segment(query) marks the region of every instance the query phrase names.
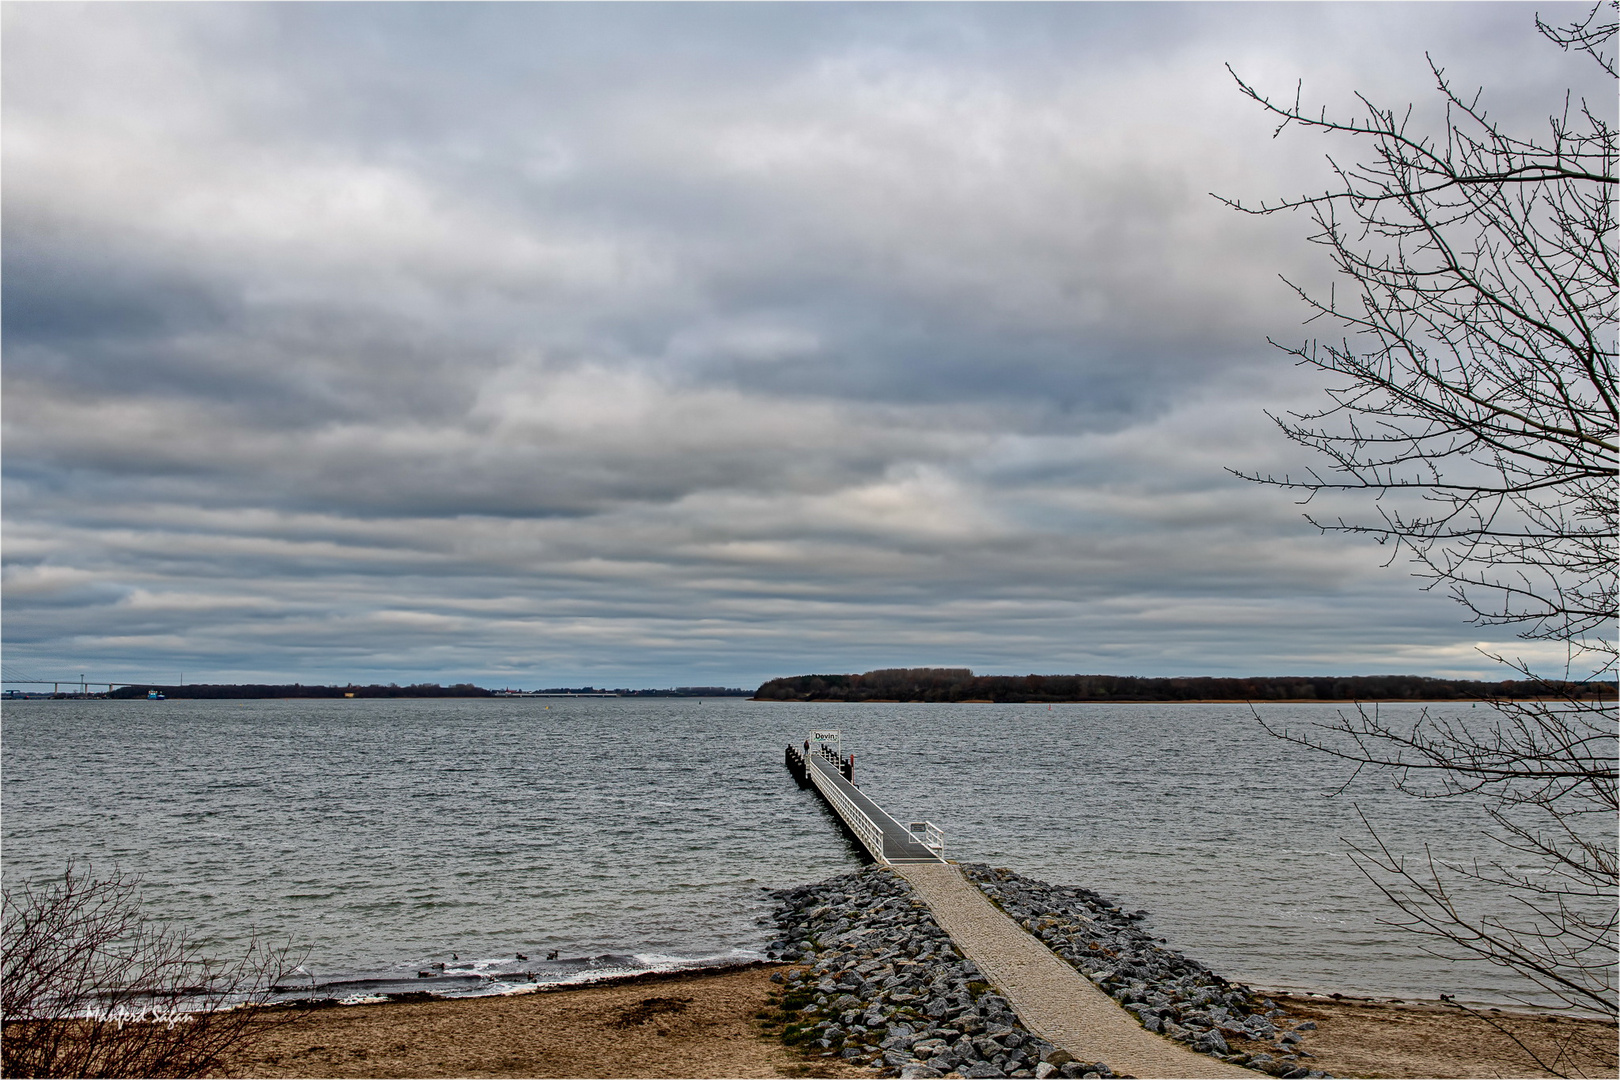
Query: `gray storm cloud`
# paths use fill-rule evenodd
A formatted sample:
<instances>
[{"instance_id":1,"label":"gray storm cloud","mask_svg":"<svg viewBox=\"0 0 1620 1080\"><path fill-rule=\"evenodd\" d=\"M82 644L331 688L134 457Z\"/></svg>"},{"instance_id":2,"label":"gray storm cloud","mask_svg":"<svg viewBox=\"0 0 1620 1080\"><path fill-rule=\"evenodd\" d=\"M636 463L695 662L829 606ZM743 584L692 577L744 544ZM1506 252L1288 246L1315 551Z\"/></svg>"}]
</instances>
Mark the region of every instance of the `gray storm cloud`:
<instances>
[{"instance_id":1,"label":"gray storm cloud","mask_svg":"<svg viewBox=\"0 0 1620 1080\"><path fill-rule=\"evenodd\" d=\"M1320 389L1271 353L1265 336L1300 337L1300 313L1275 275L1322 282L1301 222L1247 220L1218 206L1210 190L1259 198L1321 186L1323 143L1277 140L1222 67L1348 109L1353 88L1396 102L1424 97L1426 47L1463 82L1488 80L1500 113L1535 119L1557 103L1567 70L1522 5L356 5L11 5L4 8L5 626L8 671L97 671L102 678L460 679L665 685L913 663L964 663L988 670L1168 673L1487 670L1457 612L1364 549L1312 534L1285 496L1243 485L1224 470L1298 466L1263 414L1311 402Z\"/></svg>"}]
</instances>

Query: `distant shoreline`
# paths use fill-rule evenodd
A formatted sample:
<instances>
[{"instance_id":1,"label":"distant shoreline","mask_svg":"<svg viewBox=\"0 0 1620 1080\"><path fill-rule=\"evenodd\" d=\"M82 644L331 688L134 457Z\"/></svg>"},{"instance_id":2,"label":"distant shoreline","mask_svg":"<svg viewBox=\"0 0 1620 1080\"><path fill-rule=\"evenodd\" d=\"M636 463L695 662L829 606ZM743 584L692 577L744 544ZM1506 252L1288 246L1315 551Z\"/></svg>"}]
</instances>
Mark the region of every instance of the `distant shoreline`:
<instances>
[{"instance_id":1,"label":"distant shoreline","mask_svg":"<svg viewBox=\"0 0 1620 1080\"><path fill-rule=\"evenodd\" d=\"M371 699L582 698L749 698L757 691L724 687L679 687L667 689L613 689L556 687L530 691L485 688L468 683L445 686L437 684L396 685L208 684L113 683L108 691L79 692L81 686L110 686L106 683L70 683L64 680L54 693L6 690L4 700L80 700L84 699L145 700L154 692L166 699L203 700L299 699L322 700Z\"/></svg>"},{"instance_id":2,"label":"distant shoreline","mask_svg":"<svg viewBox=\"0 0 1620 1080\"><path fill-rule=\"evenodd\" d=\"M1097 698L1024 700L1016 699L967 699L942 701L871 698L856 699L828 698L785 699L756 697L745 694L691 695L699 700L726 698L764 704L862 705L900 704L1001 705L1091 705L1220 704L1248 705L1295 704L1335 705L1374 704L1447 705L1487 703L1503 699L1482 697L1428 698L1371 697L1338 699L1300 698ZM451 695L416 695L393 697L378 695L349 698L314 695L205 695L166 694L176 700L294 700L315 701L378 700L582 700L685 697L672 694L533 694ZM111 700L144 701L144 697L97 693L87 694L10 694L2 700L13 702L36 701ZM1519 702L1554 702L1568 699L1552 697L1521 697L1510 699Z\"/></svg>"},{"instance_id":3,"label":"distant shoreline","mask_svg":"<svg viewBox=\"0 0 1620 1080\"><path fill-rule=\"evenodd\" d=\"M1611 702L1620 697L1614 682L1528 679L1491 681L1435 678L1413 675L1188 677L1152 677L1109 675L976 675L968 668L879 669L861 674L811 674L770 679L752 691L741 687L691 686L657 689L555 686L528 690L485 688L468 682L445 686L436 683L345 685L57 682L51 692L5 689L4 700L77 699L167 699L212 700L283 699L342 700L348 699L599 698L732 698L762 701L872 703L1041 704L1182 703L1223 704L1341 702L1435 704L1469 702Z\"/></svg>"},{"instance_id":4,"label":"distant shoreline","mask_svg":"<svg viewBox=\"0 0 1620 1080\"><path fill-rule=\"evenodd\" d=\"M1004 699L970 698L951 700L884 698L778 698L753 696L749 693L686 695L663 692L639 692L620 694L573 694L539 693L462 695L458 694L366 695L341 696L306 694L205 694L165 693L165 698L180 700L294 700L319 701L368 700L572 700L675 698L715 699L726 698L764 704L869 705L896 704L1065 705L1233 704L1238 705L1283 704L1330 704L1335 705L1378 704L1447 705L1489 703L1505 699L1488 697L1412 698L1403 697L1309 698L1076 698ZM141 687L141 694L9 693L2 699L9 702L96 700L146 701L147 687ZM1558 696L1512 697L1515 702L1553 702L1569 700ZM1596 697L1584 700L1609 700Z\"/></svg>"}]
</instances>

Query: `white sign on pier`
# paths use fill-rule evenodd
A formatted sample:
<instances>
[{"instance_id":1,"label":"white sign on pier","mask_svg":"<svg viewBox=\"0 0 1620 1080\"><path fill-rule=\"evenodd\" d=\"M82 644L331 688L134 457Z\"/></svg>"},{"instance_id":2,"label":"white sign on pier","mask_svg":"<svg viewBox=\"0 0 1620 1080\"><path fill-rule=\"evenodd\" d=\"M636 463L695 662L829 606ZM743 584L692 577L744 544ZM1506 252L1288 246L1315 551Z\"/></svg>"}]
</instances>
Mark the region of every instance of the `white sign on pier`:
<instances>
[{"instance_id":1,"label":"white sign on pier","mask_svg":"<svg viewBox=\"0 0 1620 1080\"><path fill-rule=\"evenodd\" d=\"M822 749L829 749L842 760L840 730L812 730L811 736L812 751Z\"/></svg>"}]
</instances>

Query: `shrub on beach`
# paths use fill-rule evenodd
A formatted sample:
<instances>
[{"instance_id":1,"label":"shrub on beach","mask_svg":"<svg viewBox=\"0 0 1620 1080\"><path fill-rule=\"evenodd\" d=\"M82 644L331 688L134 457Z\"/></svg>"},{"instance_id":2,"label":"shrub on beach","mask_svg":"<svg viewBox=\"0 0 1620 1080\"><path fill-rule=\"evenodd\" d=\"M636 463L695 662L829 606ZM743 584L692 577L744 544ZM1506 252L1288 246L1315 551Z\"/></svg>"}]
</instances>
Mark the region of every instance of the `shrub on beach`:
<instances>
[{"instance_id":1,"label":"shrub on beach","mask_svg":"<svg viewBox=\"0 0 1620 1080\"><path fill-rule=\"evenodd\" d=\"M139 911L138 879L117 873L100 879L71 862L61 879L41 887L27 885L3 892L3 958L0 962L0 1073L20 1077L94 1076L185 1077L202 1075L266 1027L260 1014L274 983L297 965L287 948L268 948L255 941L241 958L226 963L208 958L183 932L153 924Z\"/></svg>"}]
</instances>

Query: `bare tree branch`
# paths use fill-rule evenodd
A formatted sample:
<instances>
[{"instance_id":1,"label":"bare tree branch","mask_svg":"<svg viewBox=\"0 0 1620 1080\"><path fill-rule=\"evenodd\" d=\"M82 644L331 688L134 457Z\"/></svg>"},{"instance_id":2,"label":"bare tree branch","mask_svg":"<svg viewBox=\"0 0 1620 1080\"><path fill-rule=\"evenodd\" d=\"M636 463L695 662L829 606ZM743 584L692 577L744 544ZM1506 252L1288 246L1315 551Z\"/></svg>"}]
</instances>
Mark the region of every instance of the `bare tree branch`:
<instances>
[{"instance_id":1,"label":"bare tree branch","mask_svg":"<svg viewBox=\"0 0 1620 1080\"><path fill-rule=\"evenodd\" d=\"M1421 937L1438 955L1471 957L1507 967L1570 1007L1616 1015L1616 706L1581 689L1616 676L1617 427L1616 346L1620 292L1615 253L1616 143L1612 103L1573 105L1568 94L1537 138L1508 132L1486 113L1482 92L1462 96L1431 58L1430 67L1447 121L1437 135L1412 130L1413 109L1388 109L1360 96L1364 117L1343 120L1305 112L1297 86L1291 102L1273 100L1232 72L1240 91L1279 120L1275 135L1294 125L1351 139L1365 152L1356 164L1329 159L1336 185L1322 194L1252 206L1221 199L1246 214L1304 211L1350 294L1320 296L1290 282L1310 317L1338 324L1342 337L1280 346L1286 354L1331 376L1324 409L1271 417L1285 435L1326 462L1300 476L1236 475L1298 492L1304 505L1328 491L1372 495L1372 512L1359 520L1306 514L1318 529L1369 536L1412 561L1426 588L1443 587L1481 624L1513 626L1523 638L1557 642L1565 649L1563 678L1544 680L1541 701L1491 701L1486 720L1430 714L1399 726L1367 706L1309 731L1267 728L1279 737L1356 765L1351 778L1381 771L1408 796L1476 799L1502 858L1467 864L1401 855L1375 832L1350 846L1357 864L1400 914L1391 921ZM1616 3L1611 0L1564 28L1535 23L1544 37L1615 78ZM1533 679L1525 664L1491 656ZM1533 1062L1556 1074L1561 1062Z\"/></svg>"},{"instance_id":2,"label":"bare tree branch","mask_svg":"<svg viewBox=\"0 0 1620 1080\"><path fill-rule=\"evenodd\" d=\"M207 958L183 933L150 924L140 912L136 895L139 880L117 873L103 879L71 862L61 880L40 889L29 885L4 892L3 971L0 975L3 1073L8 1076L198 1077L215 1068L226 1054L268 1027L260 1014L274 984L298 964L288 950L253 941L241 958L226 963ZM297 1013L285 1009L277 1019L291 1020Z\"/></svg>"},{"instance_id":3,"label":"bare tree branch","mask_svg":"<svg viewBox=\"0 0 1620 1080\"><path fill-rule=\"evenodd\" d=\"M1348 332L1340 342L1315 340L1284 348L1300 362L1346 380L1329 388L1329 408L1273 419L1291 440L1325 455L1329 469L1303 478L1238 473L1253 480L1306 492L1363 491L1380 496L1376 517L1359 522L1309 517L1322 530L1370 534L1412 558L1430 585L1442 584L1469 608L1478 624L1514 624L1526 635L1597 650L1600 671L1613 670L1614 574L1617 397L1614 379L1617 282L1613 247L1616 152L1614 127L1587 108L1552 118L1548 137L1539 141L1505 132L1473 97L1463 98L1430 62L1450 123L1442 138L1410 132L1409 116L1363 99L1365 119L1339 120L1303 111L1297 90L1292 104L1275 102L1234 74L1240 90L1282 121L1370 142L1368 163L1332 166L1339 186L1320 195L1250 207L1230 198L1225 203L1250 214L1308 211L1336 269L1356 286L1352 300L1293 287L1315 317L1334 320ZM1581 25L1547 33L1561 44L1598 58L1616 25L1599 7Z\"/></svg>"}]
</instances>

